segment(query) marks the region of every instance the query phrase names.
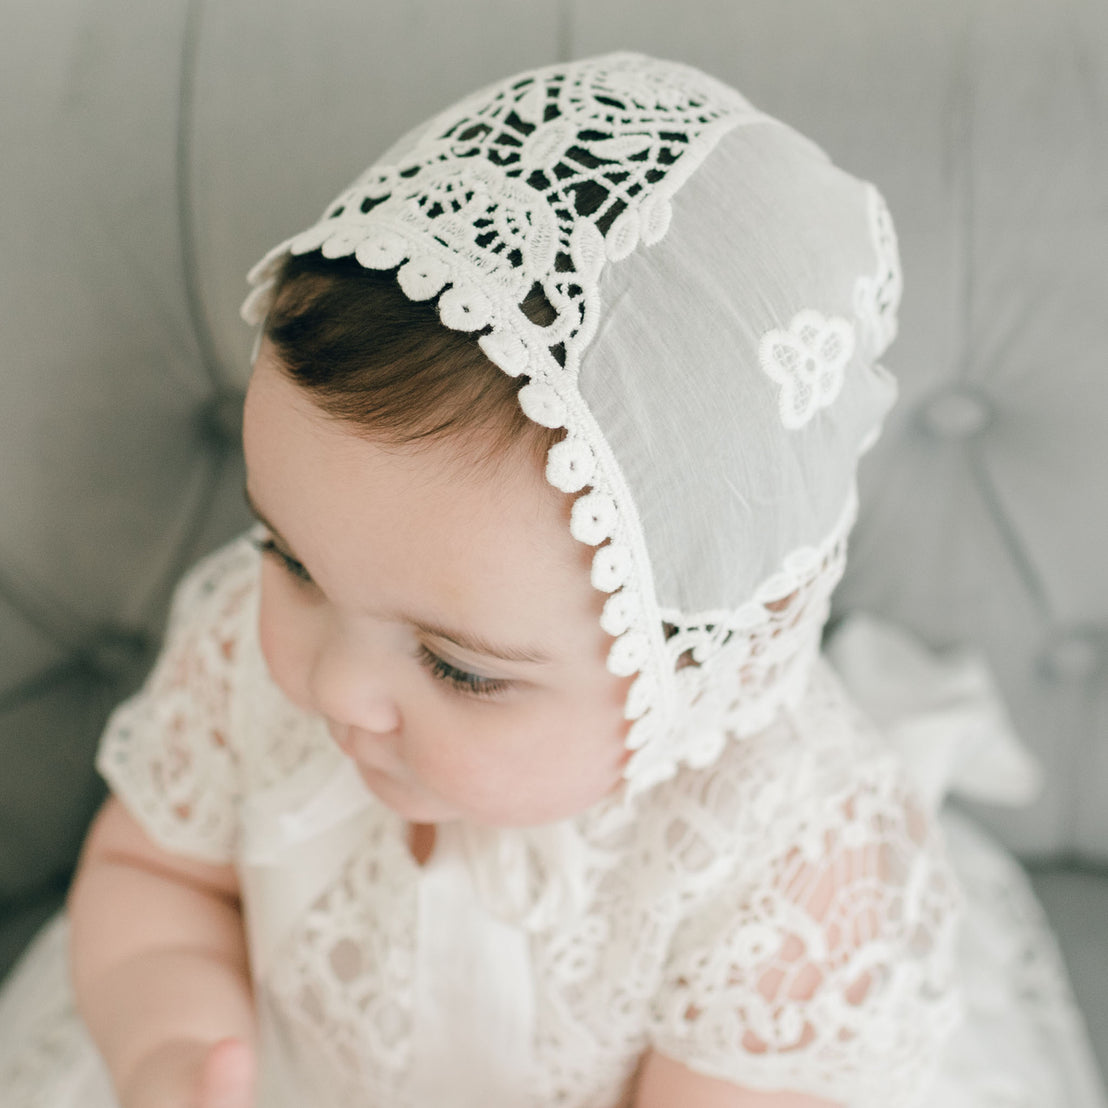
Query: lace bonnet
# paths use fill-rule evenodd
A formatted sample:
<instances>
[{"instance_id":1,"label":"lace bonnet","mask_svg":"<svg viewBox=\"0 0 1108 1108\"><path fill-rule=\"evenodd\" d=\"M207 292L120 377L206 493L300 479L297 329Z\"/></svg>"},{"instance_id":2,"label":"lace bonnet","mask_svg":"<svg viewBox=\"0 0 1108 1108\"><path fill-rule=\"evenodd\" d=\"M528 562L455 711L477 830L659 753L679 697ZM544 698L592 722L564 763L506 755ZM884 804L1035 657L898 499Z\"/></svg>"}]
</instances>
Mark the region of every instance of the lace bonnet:
<instances>
[{"instance_id":1,"label":"lace bonnet","mask_svg":"<svg viewBox=\"0 0 1108 1108\"><path fill-rule=\"evenodd\" d=\"M627 698L630 796L673 775L678 766L713 763L728 739L758 730L803 693L856 511L856 459L875 439L896 387L876 361L893 338L901 282L893 227L878 191L837 169L816 145L753 107L734 90L696 69L635 54L619 53L528 71L473 94L404 137L332 203L314 226L277 246L251 272L245 319L263 322L283 256L317 250L332 258L354 255L365 268L391 270L411 300L435 299L446 327L479 334L480 347L505 374L527 377L518 399L529 419L566 434L549 452L545 475L574 500L571 531L595 549L591 582L607 595L601 626L614 638L607 664L615 675L636 676ZM548 327L532 323L519 307L537 285L557 313Z\"/></svg>"}]
</instances>

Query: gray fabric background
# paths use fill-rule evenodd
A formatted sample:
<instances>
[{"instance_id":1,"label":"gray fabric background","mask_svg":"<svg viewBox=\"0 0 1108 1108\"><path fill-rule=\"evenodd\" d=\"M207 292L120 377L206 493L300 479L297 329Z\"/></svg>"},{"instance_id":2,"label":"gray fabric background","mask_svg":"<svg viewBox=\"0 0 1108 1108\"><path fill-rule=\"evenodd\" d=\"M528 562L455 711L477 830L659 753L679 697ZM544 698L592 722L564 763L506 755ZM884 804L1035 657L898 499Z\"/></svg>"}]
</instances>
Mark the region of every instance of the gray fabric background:
<instances>
[{"instance_id":1,"label":"gray fabric background","mask_svg":"<svg viewBox=\"0 0 1108 1108\"><path fill-rule=\"evenodd\" d=\"M0 971L61 896L86 824L101 796L91 759L106 712L140 680L158 640L170 587L187 564L246 524L237 431L251 337L237 317L245 269L273 243L314 219L330 197L404 129L469 89L523 67L625 47L700 64L820 142L842 166L879 184L898 223L906 283L900 338L886 361L900 379L902 401L864 472L864 507L838 609L867 608L905 622L936 647L969 641L983 648L994 665L1021 735L1047 766L1048 788L1028 810L974 812L1060 888L1102 895L1092 871L1108 869L1108 476L1108 7L1100 0L838 0L556 0L540 5L501 0L219 0L16 1L6 6L0 65L0 759ZM1062 940L1096 964L1108 964L1108 923L1095 913Z\"/></svg>"}]
</instances>

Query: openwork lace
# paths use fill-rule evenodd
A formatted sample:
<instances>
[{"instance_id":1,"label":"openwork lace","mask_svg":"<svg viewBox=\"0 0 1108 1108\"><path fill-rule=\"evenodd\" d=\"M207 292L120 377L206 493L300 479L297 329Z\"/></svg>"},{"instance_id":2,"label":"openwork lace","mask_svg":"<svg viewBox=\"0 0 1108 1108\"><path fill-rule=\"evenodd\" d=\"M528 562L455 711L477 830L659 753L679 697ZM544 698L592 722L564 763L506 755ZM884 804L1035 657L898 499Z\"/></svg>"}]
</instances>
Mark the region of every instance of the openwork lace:
<instances>
[{"instance_id":1,"label":"openwork lace","mask_svg":"<svg viewBox=\"0 0 1108 1108\"><path fill-rule=\"evenodd\" d=\"M805 1089L862 1106L908 1104L957 1011L948 980L957 895L934 831L900 776L899 764L847 700L825 664L817 661L795 704L741 743L727 743L706 768L687 768L626 804L601 805L566 823L581 849L550 852L540 861L569 871L578 895L527 927L536 983L535 1076L537 1103L610 1108L629 1090L639 1058L649 1045L748 1087ZM150 700L176 701L175 685L159 676L108 731L104 759L119 793L170 846L226 861L239 858L253 830L227 831L253 818L254 806L241 800L275 787L288 770L334 754L328 738L277 698L260 662L252 602L258 587L258 556L244 538L201 564L182 586L178 622L159 666L162 674L191 672L199 683L178 739L160 731ZM284 935L257 984L260 1005L279 1026L302 1067L333 1094L330 1103L409 1105L419 872L407 849L404 821L372 802L358 818L352 848ZM820 565L837 561L839 547L831 543L780 582L782 623L822 603ZM527 836L492 830L474 844L474 872L490 877ZM124 733L140 707L156 728L137 737ZM207 809L176 802L205 795L226 814L216 819ZM495 912L501 889L482 889ZM161 788L167 776L179 783L172 795ZM675 633L667 645L675 653L685 640Z\"/></svg>"},{"instance_id":2,"label":"openwork lace","mask_svg":"<svg viewBox=\"0 0 1108 1108\"><path fill-rule=\"evenodd\" d=\"M624 805L600 806L568 822L582 849L547 855L546 865L569 869L579 894L563 910L533 921L529 933L536 983L535 1076L537 1103L609 1108L628 1092L641 1053L650 1045L749 1087L833 1090L858 1106L906 1104L956 1011L947 979L957 897L933 831L902 782L896 762L849 705L823 662L795 704L741 743L728 743L705 769L687 769ZM176 703L174 681L159 675L136 702L155 728L136 738L126 733L139 707L120 715L104 742L117 790L171 846L226 860L239 857L254 807L240 799L275 787L283 773L334 752L318 728L296 727L259 666L252 602L257 590L257 554L243 539L202 564L181 588L180 617L160 666L161 675L193 673L193 698L178 738L162 731L151 702ZM412 1047L418 869L407 850L404 822L382 806L371 803L357 823L356 845L283 937L258 986L261 1007L282 1029L304 1068L333 1093L333 1103L407 1105ZM821 567L840 555L832 543L779 582L781 626L823 604ZM507 859L519 832L490 832L475 847L475 873ZM882 1053L880 1094L866 1083L874 1050ZM675 655L686 641L678 632L666 644ZM771 631L756 659L773 655Z\"/></svg>"},{"instance_id":3,"label":"openwork lace","mask_svg":"<svg viewBox=\"0 0 1108 1108\"><path fill-rule=\"evenodd\" d=\"M580 360L598 325L598 284L602 267L662 238L671 220L671 199L726 132L737 125L767 121L738 94L696 70L624 53L538 71L483 90L432 121L413 142L367 172L330 207L318 224L275 248L249 275L256 288L244 307L245 317L260 323L271 298L274 277L285 254L319 250L327 257L354 255L366 268L397 269L397 281L411 299L438 298L439 315L446 327L479 333L482 350L507 374L528 378L518 395L522 410L535 422L567 433L550 451L546 474L553 486L576 496L570 530L579 541L596 547L591 576L595 588L611 594L601 624L614 639L607 665L615 675L639 675L628 698L629 747L636 751L625 772L635 791L670 776L683 761L703 762L707 740L674 726L697 691L690 689L716 671L707 661L719 651L721 628L748 635L753 656L772 638L780 658L795 633L793 671L810 651L811 614L790 631L785 620L760 603L721 622L675 618L683 650L695 643L699 670L678 680L653 592L651 568L634 504L618 464L576 386ZM833 321L833 373L793 411L830 403L854 334ZM773 667L759 666L764 706L759 722L794 691L765 680ZM533 324L519 306L540 290L555 312L548 326ZM878 302L876 290L865 301L875 319L891 296ZM746 676L747 699L756 682ZM749 622L759 612L765 626Z\"/></svg>"},{"instance_id":4,"label":"openwork lace","mask_svg":"<svg viewBox=\"0 0 1108 1108\"><path fill-rule=\"evenodd\" d=\"M127 797L139 807L134 813L161 844L218 863L229 861L237 844L240 772L238 747L229 741L233 674L256 596L255 561L239 543L220 558L205 561L185 579L175 595L166 634L176 647L161 654L144 687L143 694L120 705L109 720L96 765L118 794ZM150 735L158 735L162 745L156 757L149 756Z\"/></svg>"}]
</instances>

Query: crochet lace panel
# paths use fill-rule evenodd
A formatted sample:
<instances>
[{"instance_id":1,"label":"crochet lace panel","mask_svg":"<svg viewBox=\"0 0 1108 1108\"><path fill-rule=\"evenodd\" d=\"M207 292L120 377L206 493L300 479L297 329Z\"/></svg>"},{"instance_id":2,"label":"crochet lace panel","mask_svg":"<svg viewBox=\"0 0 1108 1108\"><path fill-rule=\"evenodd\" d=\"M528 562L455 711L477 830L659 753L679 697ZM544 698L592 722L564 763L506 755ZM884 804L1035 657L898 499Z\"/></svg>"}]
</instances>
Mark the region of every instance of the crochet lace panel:
<instances>
[{"instance_id":1,"label":"crochet lace panel","mask_svg":"<svg viewBox=\"0 0 1108 1108\"><path fill-rule=\"evenodd\" d=\"M794 550L776 574L764 581L755 596L739 610L687 614L663 609L666 663L674 678L677 712L673 732L664 740L637 751L636 783L646 786L672 777L676 750L681 762L695 768L710 766L729 741L737 741L768 726L782 707L796 703L803 693L829 612L831 596L845 569L848 536L856 515L857 501L853 488L837 523L820 545Z\"/></svg>"},{"instance_id":2,"label":"crochet lace panel","mask_svg":"<svg viewBox=\"0 0 1108 1108\"><path fill-rule=\"evenodd\" d=\"M200 563L182 581L174 597L166 633L167 644L139 694L116 709L105 726L96 767L161 845L216 863L230 862L237 844L241 767L238 749L229 741L233 676L256 600L256 561L244 544L234 544Z\"/></svg>"},{"instance_id":3,"label":"crochet lace panel","mask_svg":"<svg viewBox=\"0 0 1108 1108\"><path fill-rule=\"evenodd\" d=\"M547 478L558 489L577 496L570 523L575 538L596 548L590 577L595 588L610 594L601 624L613 638L608 668L620 676L639 675L627 700L630 758L625 773L633 791L643 790L704 758L704 744L679 725L695 686L716 671L705 666L722 645L719 620L708 625L686 615L662 616L655 598L651 566L636 510L619 465L577 388L580 360L598 325L600 273L604 267L663 237L670 223L672 198L726 132L738 125L769 121L733 90L696 70L631 54L617 54L543 69L498 83L449 109L367 171L331 205L317 224L273 249L249 274L254 290L242 309L247 320L261 323L272 297L274 280L284 256L318 250L328 257L355 256L366 268L396 269L399 285L413 301L437 297L441 321L450 328L479 334L481 348L507 374L528 379L518 394L522 409L533 422L567 431L548 455ZM803 666L812 657L811 617L797 622L795 632L778 613L756 602L728 620L730 650L718 668L759 668L759 680L745 680L746 717L731 711L726 725L739 733L760 725L795 694ZM894 239L875 273L856 294L874 333L889 333L896 300L888 272L896 265ZM824 343L833 364L818 392L790 390L782 407L808 418L817 405L831 403L844 361L843 324L853 344L854 325L836 319L838 345ZM701 669L680 677L663 635L663 618L681 627L682 650L695 646ZM781 600L809 580L788 565L760 591L757 601ZM548 327L530 322L520 305L538 289L556 313ZM788 670L794 683L774 684L757 655L772 636L781 674ZM749 637L748 659L738 667L737 623ZM878 249L880 207L874 191L871 218ZM748 623L755 611L764 618L761 627ZM803 560L810 551L797 551L788 561Z\"/></svg>"},{"instance_id":4,"label":"crochet lace panel","mask_svg":"<svg viewBox=\"0 0 1108 1108\"><path fill-rule=\"evenodd\" d=\"M417 934L417 902L413 888L413 865L396 819L381 811L367 821L361 849L347 862L338 881L312 904L282 949L269 979L259 985L296 1044L297 1059L322 1087L331 1089L335 1105L404 1104L412 1050L415 956L412 937Z\"/></svg>"},{"instance_id":5,"label":"crochet lace panel","mask_svg":"<svg viewBox=\"0 0 1108 1108\"><path fill-rule=\"evenodd\" d=\"M626 806L598 806L562 827L582 845L547 857L544 863L569 869L583 892L571 909L537 922L528 932L536 987L535 1074L537 1103L611 1108L626 1093L643 1052L652 1046L695 1067L750 1087L801 1089L861 1106L907 1105L955 1016L950 959L957 896L934 832L901 781L897 764L847 702L825 665L818 662L801 698L761 732L727 744L710 768L684 770ZM285 726L289 716L243 660L257 653L250 592L257 589L257 554L242 540L204 562L182 585L176 623L159 668L126 717L154 723L123 735L118 725L108 730L105 759L126 802L163 841L212 859L233 848L249 795L321 754L319 730ZM286 934L258 991L261 1001L285 1028L304 1071L324 1081L334 1104L405 1103L412 1047L418 870L407 851L403 820L374 802L360 818L357 846ZM178 686L165 675L192 673L192 710L177 734L157 724L179 709ZM509 858L519 832L491 832L481 850L495 867Z\"/></svg>"},{"instance_id":6,"label":"crochet lace panel","mask_svg":"<svg viewBox=\"0 0 1108 1108\"><path fill-rule=\"evenodd\" d=\"M800 1090L872 1108L911 1104L959 1014L951 980L957 892L934 830L903 784L892 757L875 752L844 712L837 688L824 673L795 716L728 750L709 771L684 771L643 798L634 820L604 832L584 818L577 826L599 860L586 876L590 896L576 917L532 933L531 948L537 990L535 1104L607 1107L624 1102L643 1052L651 1046L702 1071L752 1088ZM390 815L369 818L363 846L289 937L267 989L310 1054L325 1059L341 1104L375 1093L383 1103L402 1104L412 1050L415 911L412 867Z\"/></svg>"},{"instance_id":7,"label":"crochet lace panel","mask_svg":"<svg viewBox=\"0 0 1108 1108\"><path fill-rule=\"evenodd\" d=\"M770 841L738 865L739 880L716 885L675 933L666 968L668 986L652 1005L656 1047L698 1069L755 1088L806 1091L853 1105L910 1104L936 1065L939 1045L958 1021L959 1007L952 987L959 892L927 816L893 767L891 754L876 755L867 723L852 710L829 672L821 665L800 710L790 714L796 730L778 724L768 731L775 748L746 761L742 780L704 776L701 786L715 795L689 797L688 815L674 814L667 829L667 854L710 862L714 852L702 829L705 811L728 812L748 843L761 833Z\"/></svg>"}]
</instances>

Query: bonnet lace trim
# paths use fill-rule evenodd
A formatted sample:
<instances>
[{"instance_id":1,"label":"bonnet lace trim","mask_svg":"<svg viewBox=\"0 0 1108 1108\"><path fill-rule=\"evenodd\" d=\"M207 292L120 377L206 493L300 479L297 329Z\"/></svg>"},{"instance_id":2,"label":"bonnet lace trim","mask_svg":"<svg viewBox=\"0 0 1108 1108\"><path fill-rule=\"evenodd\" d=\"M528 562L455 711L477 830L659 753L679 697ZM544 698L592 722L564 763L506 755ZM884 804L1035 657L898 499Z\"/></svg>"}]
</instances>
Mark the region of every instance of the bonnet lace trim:
<instances>
[{"instance_id":1,"label":"bonnet lace trim","mask_svg":"<svg viewBox=\"0 0 1108 1108\"><path fill-rule=\"evenodd\" d=\"M577 388L580 360L598 326L599 278L604 267L662 239L671 223L671 199L726 133L738 125L772 121L729 87L694 69L626 52L549 67L495 83L433 119L412 143L366 172L329 207L316 225L277 246L249 274L254 290L242 308L248 322L263 321L284 256L320 250L329 259L353 255L367 269L396 269L399 286L413 301L437 297L440 319L448 328L478 334L483 352L506 373L526 380L518 395L522 410L535 423L567 433L549 452L545 476L559 490L577 496L570 521L573 537L594 548L591 584L610 595L600 623L614 640L606 664L616 676L637 676L627 699L629 761L625 772L632 795L674 774L679 764L703 759L705 746L698 738L684 747L675 730L699 677L675 671L654 594L652 570L638 514L618 463ZM879 331L891 297L888 259L858 297ZM718 650L718 627L678 618L683 641L705 659ZM539 290L555 312L548 326L532 323L520 305ZM775 637L782 649L794 636L779 621L755 638ZM762 720L788 693L767 689ZM808 657L810 635L795 636L795 654Z\"/></svg>"}]
</instances>

